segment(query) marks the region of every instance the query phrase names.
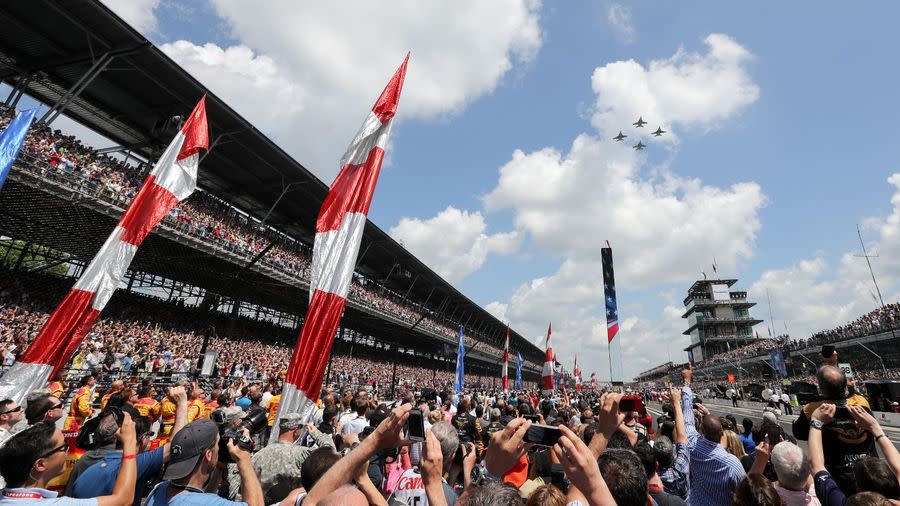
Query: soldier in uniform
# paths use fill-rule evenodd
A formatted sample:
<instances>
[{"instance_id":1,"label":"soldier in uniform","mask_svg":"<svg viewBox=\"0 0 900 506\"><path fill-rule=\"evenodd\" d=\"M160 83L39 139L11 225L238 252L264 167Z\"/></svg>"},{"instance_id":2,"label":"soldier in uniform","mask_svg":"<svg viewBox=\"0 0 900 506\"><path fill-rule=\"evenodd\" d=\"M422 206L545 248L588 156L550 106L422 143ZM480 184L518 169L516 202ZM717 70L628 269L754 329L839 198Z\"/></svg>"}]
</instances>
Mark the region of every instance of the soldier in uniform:
<instances>
[{"instance_id":1,"label":"soldier in uniform","mask_svg":"<svg viewBox=\"0 0 900 506\"><path fill-rule=\"evenodd\" d=\"M279 421L279 437L277 441L270 444L253 455L252 459L253 467L260 481L267 504L278 503L293 490L302 486L301 479L301 465L316 448L294 444L305 429L319 447L335 447L330 435L318 430L312 424L302 425L300 413L287 413ZM240 490L241 478L235 469L229 472L230 497L237 501ZM240 408L226 408L226 417L231 409L240 411Z\"/></svg>"}]
</instances>

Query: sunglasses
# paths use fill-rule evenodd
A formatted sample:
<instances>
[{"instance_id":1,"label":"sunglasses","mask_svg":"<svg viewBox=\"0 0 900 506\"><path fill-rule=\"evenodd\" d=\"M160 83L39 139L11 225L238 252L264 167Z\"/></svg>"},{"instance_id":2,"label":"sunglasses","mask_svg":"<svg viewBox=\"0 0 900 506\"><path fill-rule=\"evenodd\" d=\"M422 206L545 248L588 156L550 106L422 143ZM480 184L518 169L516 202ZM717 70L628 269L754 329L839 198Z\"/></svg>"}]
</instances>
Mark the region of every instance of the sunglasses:
<instances>
[{"instance_id":1,"label":"sunglasses","mask_svg":"<svg viewBox=\"0 0 900 506\"><path fill-rule=\"evenodd\" d=\"M47 452L39 456L39 458L46 458L58 452L67 452L69 448L68 442L64 442L62 445Z\"/></svg>"},{"instance_id":2,"label":"sunglasses","mask_svg":"<svg viewBox=\"0 0 900 506\"><path fill-rule=\"evenodd\" d=\"M19 412L23 410L22 406L19 406L8 411L0 412L0 415L15 413Z\"/></svg>"}]
</instances>

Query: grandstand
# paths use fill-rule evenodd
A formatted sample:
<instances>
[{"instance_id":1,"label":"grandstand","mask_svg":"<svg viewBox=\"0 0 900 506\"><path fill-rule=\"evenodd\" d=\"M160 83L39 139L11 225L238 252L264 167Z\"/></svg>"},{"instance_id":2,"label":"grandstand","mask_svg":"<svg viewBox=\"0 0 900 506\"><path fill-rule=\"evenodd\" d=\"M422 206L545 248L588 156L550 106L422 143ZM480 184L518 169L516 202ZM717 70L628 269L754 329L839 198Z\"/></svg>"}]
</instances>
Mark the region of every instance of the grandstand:
<instances>
[{"instance_id":1,"label":"grandstand","mask_svg":"<svg viewBox=\"0 0 900 506\"><path fill-rule=\"evenodd\" d=\"M6 116L25 94L48 106L0 194L0 292L18 291L26 283L29 297L54 306L101 246L148 169L144 162L155 160L178 126L175 116L189 112L198 98L206 93L211 136L210 150L200 164L198 192L165 219L142 245L112 303L121 298L154 309L163 300L183 318L192 318L210 328L209 335L232 336L238 321L255 320L283 330L256 330L264 335L296 336L308 301L308 266L317 213L327 193L327 186L97 0L38 1L8 4L0 14L5 29L0 34L0 80L14 88L5 101ZM465 296L371 222L367 222L352 288L338 334L335 351L340 354L358 345L405 363L430 364L436 370L450 370L455 360L457 326L466 329L467 374L497 375L506 325ZM54 120L63 113L116 143L90 149L52 129ZM510 348L527 360L522 375L527 381L539 378L544 353L515 331L510 332ZM146 305L148 295L157 302Z\"/></svg>"}]
</instances>

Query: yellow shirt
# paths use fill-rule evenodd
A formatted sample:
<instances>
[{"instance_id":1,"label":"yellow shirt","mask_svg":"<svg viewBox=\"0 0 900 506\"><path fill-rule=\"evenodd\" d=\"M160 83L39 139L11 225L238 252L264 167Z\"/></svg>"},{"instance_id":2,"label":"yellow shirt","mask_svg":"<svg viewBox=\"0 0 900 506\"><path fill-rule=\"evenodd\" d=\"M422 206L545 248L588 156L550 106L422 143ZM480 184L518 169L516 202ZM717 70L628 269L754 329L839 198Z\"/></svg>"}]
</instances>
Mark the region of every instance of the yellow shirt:
<instances>
[{"instance_id":1,"label":"yellow shirt","mask_svg":"<svg viewBox=\"0 0 900 506\"><path fill-rule=\"evenodd\" d=\"M174 425L175 420L176 404L167 397L162 399L160 411L161 415L161 424L159 433L159 437L167 437L169 436Z\"/></svg>"},{"instance_id":2,"label":"yellow shirt","mask_svg":"<svg viewBox=\"0 0 900 506\"><path fill-rule=\"evenodd\" d=\"M138 400L134 407L141 415L150 419L151 423L156 421L160 417L161 409L160 403L151 397L145 397Z\"/></svg>"},{"instance_id":3,"label":"yellow shirt","mask_svg":"<svg viewBox=\"0 0 900 506\"><path fill-rule=\"evenodd\" d=\"M268 411L268 426L271 427L273 426L275 421L280 403L281 398L281 394L278 394L269 399L265 407Z\"/></svg>"},{"instance_id":4,"label":"yellow shirt","mask_svg":"<svg viewBox=\"0 0 900 506\"><path fill-rule=\"evenodd\" d=\"M198 419L201 417L204 409L204 404L202 401L194 399L188 403L187 424Z\"/></svg>"},{"instance_id":5,"label":"yellow shirt","mask_svg":"<svg viewBox=\"0 0 900 506\"><path fill-rule=\"evenodd\" d=\"M60 399L64 399L64 387L61 381L54 381L48 385L48 390L50 391L51 395Z\"/></svg>"},{"instance_id":6,"label":"yellow shirt","mask_svg":"<svg viewBox=\"0 0 900 506\"><path fill-rule=\"evenodd\" d=\"M93 413L93 409L91 406L91 398L92 396L90 387L84 386L79 389L73 398L69 415L65 421L63 430L78 430L85 419Z\"/></svg>"}]
</instances>

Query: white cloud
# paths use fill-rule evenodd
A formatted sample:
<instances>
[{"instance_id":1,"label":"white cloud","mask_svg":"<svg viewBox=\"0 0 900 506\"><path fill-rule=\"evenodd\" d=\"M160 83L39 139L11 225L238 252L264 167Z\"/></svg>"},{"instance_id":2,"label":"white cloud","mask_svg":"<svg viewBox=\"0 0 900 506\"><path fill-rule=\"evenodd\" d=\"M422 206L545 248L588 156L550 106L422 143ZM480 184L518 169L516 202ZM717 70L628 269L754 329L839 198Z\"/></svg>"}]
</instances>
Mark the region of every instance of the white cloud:
<instances>
[{"instance_id":1,"label":"white cloud","mask_svg":"<svg viewBox=\"0 0 900 506\"><path fill-rule=\"evenodd\" d=\"M158 6L161 0L101 0L104 4L140 32L145 34L156 31L157 27L157 20L155 14L155 10Z\"/></svg>"},{"instance_id":2,"label":"white cloud","mask_svg":"<svg viewBox=\"0 0 900 506\"><path fill-rule=\"evenodd\" d=\"M529 234L544 251L561 255L592 273L599 272L598 253L604 239L610 239L617 255L616 268L619 281L629 287L684 281L697 277L701 263L705 266L715 255L723 269L735 271L739 262L752 257L755 237L761 225L757 213L766 200L758 184L738 183L728 188L718 188L665 172L650 178L642 178L638 172L640 160L626 147L581 134L566 155L549 148L527 154L516 150L511 161L501 168L498 184L484 199L487 210L512 209L516 229ZM592 296L598 296L596 285Z\"/></svg>"},{"instance_id":3,"label":"white cloud","mask_svg":"<svg viewBox=\"0 0 900 506\"><path fill-rule=\"evenodd\" d=\"M540 49L539 2L532 0L510 0L491 2L426 3L407 0L392 4L390 8L364 1L344 3L336 10L328 3L276 1L261 4L229 0L213 0L213 6L241 43L229 48L183 41L165 45L166 52L242 114L264 130L314 172L327 181L338 171L337 160L379 93L408 51L412 52L398 118L432 118L457 112L479 97L492 92L513 67L529 62Z\"/></svg>"},{"instance_id":4,"label":"white cloud","mask_svg":"<svg viewBox=\"0 0 900 506\"><path fill-rule=\"evenodd\" d=\"M855 248L842 254L837 265L833 267L820 255L801 261L794 265L764 272L748 291L755 300L765 301L767 293L771 296L776 333L782 334L786 325L793 338L807 338L811 333L844 324L879 306L873 281L860 251ZM865 220L863 229L867 236L875 233L877 239L866 244L870 254L878 250L879 256L871 260L886 304L900 300L900 190L900 172L890 176L886 181L894 186L895 192L891 199L892 213L883 217L871 217ZM843 238L847 246L854 245L856 238L852 231L845 231ZM763 305L758 315L768 320L768 308Z\"/></svg>"},{"instance_id":5,"label":"white cloud","mask_svg":"<svg viewBox=\"0 0 900 506\"><path fill-rule=\"evenodd\" d=\"M492 301L485 306L485 310L489 313L494 316L499 320L504 322L507 321L507 317L506 313L508 308L508 304L503 303L496 301Z\"/></svg>"},{"instance_id":6,"label":"white cloud","mask_svg":"<svg viewBox=\"0 0 900 506\"><path fill-rule=\"evenodd\" d=\"M397 240L450 283L457 283L481 267L490 253L506 255L514 253L519 248L520 238L517 232L486 234L487 226L481 213L464 211L449 206L434 217L426 220L415 218L402 218L397 225L390 229L389 234Z\"/></svg>"},{"instance_id":7,"label":"white cloud","mask_svg":"<svg viewBox=\"0 0 900 506\"><path fill-rule=\"evenodd\" d=\"M520 285L511 296L506 312L516 329L539 344L548 320L554 321L554 349L567 362L575 351L586 354L585 370L608 371L606 328L599 250L605 239L610 239L614 251L619 300L620 334L626 378L670 358L681 359L686 342L680 308L662 296L662 312L638 306L631 298L639 290L693 281L714 256L721 270L735 272L754 255L756 236L760 229L759 210L767 201L758 183L740 181L726 187L711 186L698 179L681 176L668 169L643 170L647 158L622 144L611 141L608 136L641 114L645 120L674 124L711 126L730 117L755 100L759 92L743 65L751 54L724 34L707 36L708 54L690 54L680 50L670 59L651 62L648 69L633 61L614 62L594 70L593 79L597 108L593 123L601 135L579 134L566 154L550 147L528 153L517 150L501 169L497 185L482 199L487 212L512 211L515 230L530 238L547 256L563 258L558 270Z\"/></svg>"},{"instance_id":8,"label":"white cloud","mask_svg":"<svg viewBox=\"0 0 900 506\"><path fill-rule=\"evenodd\" d=\"M746 67L754 55L727 35L712 34L703 39L708 49L705 54L687 52L681 47L671 58L651 61L647 68L633 60L614 62L594 70L592 84L597 97L592 123L604 136L613 135L621 129L632 134L645 133L632 128L631 124L640 116L650 123L649 128L661 125L667 130L678 124L710 128L756 101L759 96L759 88L753 81ZM677 138L673 135L653 139L669 142Z\"/></svg>"},{"instance_id":9,"label":"white cloud","mask_svg":"<svg viewBox=\"0 0 900 506\"><path fill-rule=\"evenodd\" d=\"M618 3L612 3L607 10L607 20L610 26L613 27L620 39L626 43L632 43L635 39L635 30L632 22L630 9Z\"/></svg>"}]
</instances>

